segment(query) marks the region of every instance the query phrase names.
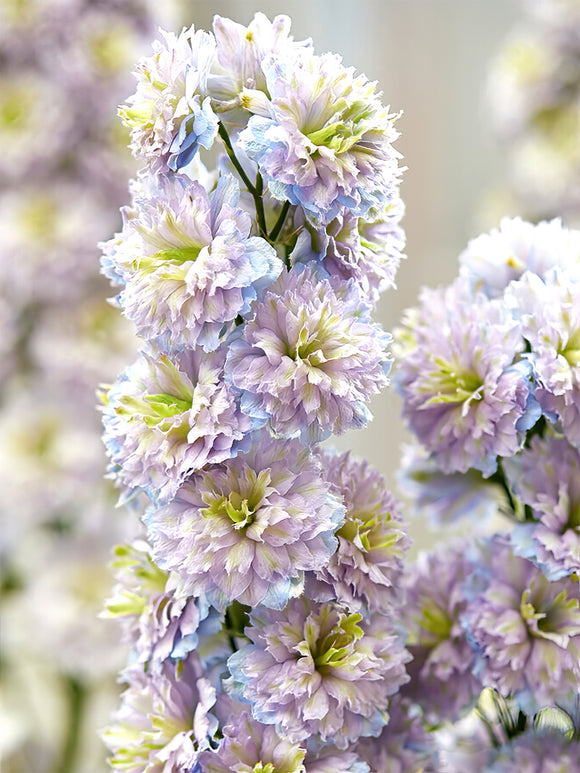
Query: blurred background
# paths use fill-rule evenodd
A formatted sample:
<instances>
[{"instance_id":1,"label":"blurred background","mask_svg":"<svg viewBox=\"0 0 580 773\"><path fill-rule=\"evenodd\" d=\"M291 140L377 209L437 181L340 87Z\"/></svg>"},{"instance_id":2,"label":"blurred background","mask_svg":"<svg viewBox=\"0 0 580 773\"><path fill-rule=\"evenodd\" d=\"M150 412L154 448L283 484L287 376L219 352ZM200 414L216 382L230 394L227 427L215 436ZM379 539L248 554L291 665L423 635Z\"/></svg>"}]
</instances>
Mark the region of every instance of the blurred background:
<instances>
[{"instance_id":1,"label":"blurred background","mask_svg":"<svg viewBox=\"0 0 580 773\"><path fill-rule=\"evenodd\" d=\"M95 392L132 360L136 345L131 331L105 300L113 292L99 275L97 243L120 229L119 207L128 202L127 180L137 170L126 149L127 137L114 113L134 87L130 72L139 55L148 54L158 26L178 31L183 25L209 28L216 12L247 25L256 11L291 14L295 39L312 37L317 52L333 51L379 84L385 103L400 112L398 146L407 167L402 184L408 257L398 272L398 289L383 296L377 316L387 330L394 330L405 308L415 304L420 286L449 283L457 273L457 258L469 239L498 223L500 216L520 214L536 219L561 214L577 223L578 85L579 2L572 0L357 0L296 0L290 5L279 0L231 0L187 2L183 0L0 0L0 368L1 652L0 753L3 773L93 773L107 769L97 734L117 702L115 676L125 661L116 625L96 618L112 584L107 565L111 548L130 530L130 516L114 508L115 494L103 479L105 464ZM369 428L340 437L338 447L366 456L394 486L404 435L397 396L389 389L371 404L375 418ZM421 545L431 538L422 523L418 529Z\"/></svg>"}]
</instances>

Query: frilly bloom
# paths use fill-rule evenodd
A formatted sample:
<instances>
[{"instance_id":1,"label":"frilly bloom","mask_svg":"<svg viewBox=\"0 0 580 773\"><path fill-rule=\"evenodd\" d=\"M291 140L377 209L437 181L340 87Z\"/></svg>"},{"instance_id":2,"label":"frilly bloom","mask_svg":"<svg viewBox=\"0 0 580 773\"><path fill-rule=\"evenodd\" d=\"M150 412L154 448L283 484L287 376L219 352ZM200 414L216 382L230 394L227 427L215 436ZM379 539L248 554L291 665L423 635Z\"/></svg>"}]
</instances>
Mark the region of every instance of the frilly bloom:
<instances>
[{"instance_id":1,"label":"frilly bloom","mask_svg":"<svg viewBox=\"0 0 580 773\"><path fill-rule=\"evenodd\" d=\"M214 751L204 751L198 759L204 773L236 773L240 771L251 773L258 771L277 773L305 773L304 760L306 749L299 745L280 738L273 727L256 721L246 712L230 720L223 730L223 738L218 749Z\"/></svg>"},{"instance_id":2,"label":"frilly bloom","mask_svg":"<svg viewBox=\"0 0 580 773\"><path fill-rule=\"evenodd\" d=\"M194 157L199 147L210 148L217 135L218 119L211 106L211 101L207 93L207 77L215 55L215 40L212 34L201 30L195 31L193 26L177 35L170 32L161 31L164 41L154 41L153 55L140 60L136 70L137 90L119 110L119 115L131 131L131 150L136 157L144 159L150 169L161 172L167 166L174 171L185 168Z\"/></svg>"},{"instance_id":3,"label":"frilly bloom","mask_svg":"<svg viewBox=\"0 0 580 773\"><path fill-rule=\"evenodd\" d=\"M396 385L403 398L403 415L412 431L444 473L465 472L474 466L487 478L497 468L497 456L511 456L517 451L523 438L523 432L538 419L529 404L530 366L524 361L517 361L524 344L518 323L508 315L501 303L472 292L465 279L460 278L447 288L422 290L420 307L407 312L404 329L398 331Z\"/></svg>"},{"instance_id":4,"label":"frilly bloom","mask_svg":"<svg viewBox=\"0 0 580 773\"><path fill-rule=\"evenodd\" d=\"M531 348L531 352L528 356L540 387L535 392L536 399L549 418L560 420L563 432L573 445L580 448L580 282L574 281L569 275L557 271L546 280L528 272L521 280L511 286L509 295L517 313L521 318L521 331Z\"/></svg>"},{"instance_id":5,"label":"frilly bloom","mask_svg":"<svg viewBox=\"0 0 580 773\"><path fill-rule=\"evenodd\" d=\"M353 459L348 453L341 455L323 452L320 456L325 475L337 493L344 498L346 509L345 520L336 533L339 546L326 566L316 570L316 576L322 583L321 587L310 591L323 601L333 597L353 611L365 607L372 612L387 613L400 596L400 581L403 569L402 559L410 544L400 512L400 505L387 489L384 478L364 460Z\"/></svg>"},{"instance_id":6,"label":"frilly bloom","mask_svg":"<svg viewBox=\"0 0 580 773\"><path fill-rule=\"evenodd\" d=\"M492 687L505 696L512 695L525 707L532 706L532 710L563 700L580 689L580 594L578 583L566 578L551 583L534 563L514 554L506 538L496 537L481 546L476 590L466 612L466 631L478 653L476 672L484 685Z\"/></svg>"},{"instance_id":7,"label":"frilly bloom","mask_svg":"<svg viewBox=\"0 0 580 773\"><path fill-rule=\"evenodd\" d=\"M330 491L318 462L298 440L279 441L261 432L248 451L218 465L208 466L185 481L173 500L163 508L151 510L146 518L154 559L161 567L173 573L171 584L176 587L180 595L207 595L209 601L222 610L233 600L252 606L260 603L273 608L282 608L289 597L300 592L303 572L325 565L336 548L335 530L343 520L344 509L339 498Z\"/></svg>"},{"instance_id":8,"label":"frilly bloom","mask_svg":"<svg viewBox=\"0 0 580 773\"><path fill-rule=\"evenodd\" d=\"M463 615L467 607L467 599L462 587L473 567L465 555L465 545L460 543L429 554L421 553L415 567L409 570L406 586L406 601L401 611L403 624L408 630L407 647L414 660L407 666L412 679L403 690L403 694L421 705L431 720L456 719L461 712L467 712L474 704L481 690L481 683L473 674L475 656L463 630Z\"/></svg>"},{"instance_id":9,"label":"frilly bloom","mask_svg":"<svg viewBox=\"0 0 580 773\"><path fill-rule=\"evenodd\" d=\"M550 580L556 580L573 573L580 574L580 453L563 438L553 436L537 437L532 438L529 448L522 449L521 453L506 462L504 469L513 492L523 504L531 507L531 516L538 522L518 524L510 535L516 553L532 560L539 565Z\"/></svg>"},{"instance_id":10,"label":"frilly bloom","mask_svg":"<svg viewBox=\"0 0 580 773\"><path fill-rule=\"evenodd\" d=\"M252 643L233 654L228 661L234 688L241 698L251 704L253 717L266 724L275 724L278 731L292 742L300 742L315 734L323 741L332 740L342 750L360 736L377 735L388 720L389 697L407 680L405 665L409 657L393 630L391 619L378 614L361 620L361 614L350 614L335 603L319 604L302 597L290 600L282 612L259 608L250 614L251 625L245 631Z\"/></svg>"},{"instance_id":11,"label":"frilly bloom","mask_svg":"<svg viewBox=\"0 0 580 773\"><path fill-rule=\"evenodd\" d=\"M135 206L125 211L123 232L105 245L104 268L106 273L125 285L118 299L125 315L136 324L138 334L168 350L200 345L207 350L217 349L222 332L240 315L247 315L258 293L279 275L283 265L272 246L263 238L250 236L251 217L239 207L239 185L234 177L223 176L209 195L198 182L187 181L182 175L160 176L141 179L142 185L135 189Z\"/></svg>"},{"instance_id":12,"label":"frilly bloom","mask_svg":"<svg viewBox=\"0 0 580 773\"><path fill-rule=\"evenodd\" d=\"M169 660L164 663L161 673L155 674L144 673L142 667L138 665L125 670L122 675L129 685L123 694L121 707L114 717L114 724L103 732L103 740L113 755L109 760L110 766L133 773L181 773L196 769L199 753L210 746L210 741L218 727L218 721L210 712L216 698L215 690L206 678L202 677L203 670L197 656L193 654L178 666Z\"/></svg>"},{"instance_id":13,"label":"frilly bloom","mask_svg":"<svg viewBox=\"0 0 580 773\"><path fill-rule=\"evenodd\" d=\"M400 198L395 194L392 200L380 210L370 212L367 218L359 218L347 211L336 216L324 229L316 228L304 220L303 210L295 209L294 226L301 229L291 256L293 262L307 263L312 260L319 262L324 271L345 280L354 279L360 287L365 298L373 303L377 302L382 292L395 286L395 277L405 248L405 233L399 224L405 210Z\"/></svg>"},{"instance_id":14,"label":"frilly bloom","mask_svg":"<svg viewBox=\"0 0 580 773\"><path fill-rule=\"evenodd\" d=\"M340 434L350 428L365 426L371 416L365 403L388 383L385 371L390 363L385 348L391 337L372 321L355 284L334 279L318 280L309 268L302 271L284 272L255 306L255 316L244 328L238 339L231 342L226 363L226 376L242 393L241 408L256 420L265 423L268 419L272 432L281 436L296 436L302 433L315 441L333 432Z\"/></svg>"},{"instance_id":15,"label":"frilly bloom","mask_svg":"<svg viewBox=\"0 0 580 773\"><path fill-rule=\"evenodd\" d=\"M543 277L556 266L577 274L580 270L580 231L565 228L559 219L535 224L516 218L502 218L499 228L492 229L490 233L483 234L469 241L468 245L460 257L461 275L467 277L476 291L480 291L491 298L500 297L511 281L520 279L525 272L529 271Z\"/></svg>"},{"instance_id":16,"label":"frilly bloom","mask_svg":"<svg viewBox=\"0 0 580 773\"><path fill-rule=\"evenodd\" d=\"M238 138L242 149L256 163L273 197L301 206L312 223L327 224L344 209L364 218L371 208L381 208L389 201L398 185L398 153L390 144L399 136L393 125L394 117L381 103L375 91L376 83L369 82L364 75L355 76L354 68L345 68L338 56L331 54L317 56L305 49L286 57L271 55L262 62L268 92L246 89L241 96L242 105L253 114Z\"/></svg>"},{"instance_id":17,"label":"frilly bloom","mask_svg":"<svg viewBox=\"0 0 580 773\"><path fill-rule=\"evenodd\" d=\"M201 618L207 614L207 610L196 599L189 597L177 598L174 593L166 590L168 576L151 559L149 546L145 543L137 542L115 548L113 565L117 581L112 597L107 601L104 616L119 619L123 624L125 641L131 645L135 661L146 665L149 671L160 666L168 658L183 658L199 645L197 632Z\"/></svg>"},{"instance_id":18,"label":"frilly bloom","mask_svg":"<svg viewBox=\"0 0 580 773\"><path fill-rule=\"evenodd\" d=\"M240 441L252 428L250 419L239 411L233 391L223 380L224 349L206 355L201 349L183 351L171 358L152 349L142 350L137 361L126 370L103 398L104 442L111 460L111 474L123 488L126 496L134 490L144 490L153 501L165 501L171 498L188 475L209 463L218 463L236 454Z\"/></svg>"},{"instance_id":19,"label":"frilly bloom","mask_svg":"<svg viewBox=\"0 0 580 773\"><path fill-rule=\"evenodd\" d=\"M211 96L216 102L221 110L227 110L227 122L230 126L233 118L231 110L236 108L246 115L242 122L247 123L248 113L241 110L240 96L244 88L267 92L266 77L262 69L262 63L267 55L282 56L311 46L311 41L295 42L290 34L291 21L288 16L278 15L271 21L262 13L256 13L250 24L246 27L227 18L216 15L213 21L213 29L216 42L216 56L208 80L208 89Z\"/></svg>"},{"instance_id":20,"label":"frilly bloom","mask_svg":"<svg viewBox=\"0 0 580 773\"><path fill-rule=\"evenodd\" d=\"M483 773L580 773L580 744L575 740L571 741L566 738L565 734L556 730L530 730L515 738L495 752L493 760L489 766L484 769Z\"/></svg>"}]
</instances>

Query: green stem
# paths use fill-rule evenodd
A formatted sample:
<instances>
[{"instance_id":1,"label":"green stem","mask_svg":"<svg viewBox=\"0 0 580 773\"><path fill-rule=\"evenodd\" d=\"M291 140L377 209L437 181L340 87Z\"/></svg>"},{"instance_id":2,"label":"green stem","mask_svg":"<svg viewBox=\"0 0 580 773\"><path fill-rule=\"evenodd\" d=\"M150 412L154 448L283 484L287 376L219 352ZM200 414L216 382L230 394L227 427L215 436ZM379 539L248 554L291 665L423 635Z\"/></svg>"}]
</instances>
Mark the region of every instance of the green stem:
<instances>
[{"instance_id":1,"label":"green stem","mask_svg":"<svg viewBox=\"0 0 580 773\"><path fill-rule=\"evenodd\" d=\"M218 130L219 135L223 141L228 155L232 163L254 200L259 231L261 236L269 241L266 224L264 208L262 196L263 192L263 182L260 173L258 172L255 185L251 182L236 155L228 133L224 125L219 121Z\"/></svg>"},{"instance_id":2,"label":"green stem","mask_svg":"<svg viewBox=\"0 0 580 773\"><path fill-rule=\"evenodd\" d=\"M284 204L280 214L276 223L270 233L269 237L272 242L275 242L279 235L283 226L290 207L290 202L286 201Z\"/></svg>"},{"instance_id":3,"label":"green stem","mask_svg":"<svg viewBox=\"0 0 580 773\"><path fill-rule=\"evenodd\" d=\"M219 121L218 131L219 135L222 139L229 157L249 192L255 197L256 191L255 187L250 181L236 156L228 134L223 124Z\"/></svg>"},{"instance_id":4,"label":"green stem","mask_svg":"<svg viewBox=\"0 0 580 773\"><path fill-rule=\"evenodd\" d=\"M503 490L507 498L509 506L512 511L515 518L517 519L517 514L516 503L508 484L501 464L501 460L498 459L498 465L497 470L488 480L491 482L497 483Z\"/></svg>"},{"instance_id":5,"label":"green stem","mask_svg":"<svg viewBox=\"0 0 580 773\"><path fill-rule=\"evenodd\" d=\"M82 723L88 693L81 681L69 675L65 680L65 686L67 690L68 712L68 724L61 757L53 768L53 773L73 773L79 749Z\"/></svg>"}]
</instances>

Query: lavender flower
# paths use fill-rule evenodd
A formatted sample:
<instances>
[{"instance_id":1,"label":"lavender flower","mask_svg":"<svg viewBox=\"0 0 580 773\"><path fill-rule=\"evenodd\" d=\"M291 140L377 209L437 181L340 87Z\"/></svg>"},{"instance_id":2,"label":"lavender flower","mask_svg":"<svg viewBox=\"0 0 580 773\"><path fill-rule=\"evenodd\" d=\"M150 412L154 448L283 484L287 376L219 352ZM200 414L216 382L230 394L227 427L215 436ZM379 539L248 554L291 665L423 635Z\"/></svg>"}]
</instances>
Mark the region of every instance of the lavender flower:
<instances>
[{"instance_id":1,"label":"lavender flower","mask_svg":"<svg viewBox=\"0 0 580 773\"><path fill-rule=\"evenodd\" d=\"M466 249L460 256L461 275L467 277L476 291L480 291L491 298L500 297L511 281L520 279L527 270L544 278L556 265L569 272L579 273L580 265L580 232L563 227L560 219L534 224L516 218L502 218L499 228L470 240Z\"/></svg>"},{"instance_id":2,"label":"lavender flower","mask_svg":"<svg viewBox=\"0 0 580 773\"><path fill-rule=\"evenodd\" d=\"M118 581L113 595L106 603L106 616L121 619L124 624L124 639L132 646L136 662L147 664L148 669L157 668L168 658L183 658L199 644L197 632L201 618L208 614L206 609L191 597L177 598L173 593L166 591L168 576L151 559L149 545L137 542L130 545L118 546L115 550L114 567Z\"/></svg>"},{"instance_id":3,"label":"lavender flower","mask_svg":"<svg viewBox=\"0 0 580 773\"><path fill-rule=\"evenodd\" d=\"M549 279L543 280L534 274L528 273L510 288L510 298L521 318L522 333L531 346L530 358L539 387L535 392L535 396L543 410L550 418L558 418L565 435L574 446L580 447L580 284L561 272L556 272Z\"/></svg>"},{"instance_id":4,"label":"lavender flower","mask_svg":"<svg viewBox=\"0 0 580 773\"><path fill-rule=\"evenodd\" d=\"M176 36L172 33L161 31L165 42L155 41L153 48L153 55L140 61L136 72L137 89L120 111L123 121L131 130L131 147L134 155L145 160L152 171L163 171L167 166L174 171L181 169L185 171L200 146L209 150L218 132L218 120L211 106L211 101L207 94L207 79L215 54L215 41L212 34L200 30L196 31L192 27Z\"/></svg>"},{"instance_id":5,"label":"lavender flower","mask_svg":"<svg viewBox=\"0 0 580 773\"><path fill-rule=\"evenodd\" d=\"M305 769L303 762L306 752L306 748L280 738L272 726L262 724L253 719L249 713L244 713L229 722L223 730L223 739L217 751L204 751L198 759L204 773L237 773L237 771L259 771L277 773L304 773Z\"/></svg>"},{"instance_id":6,"label":"lavender flower","mask_svg":"<svg viewBox=\"0 0 580 773\"><path fill-rule=\"evenodd\" d=\"M580 685L580 596L578 585L567 578L551 583L532 562L514 555L507 540L496 536L482 547L479 572L480 585L466 612L466 623L468 635L478 650L477 672L483 683L498 690L503 696L514 695L523 705L544 706L558 700L564 700L569 693L578 692Z\"/></svg>"},{"instance_id":7,"label":"lavender flower","mask_svg":"<svg viewBox=\"0 0 580 773\"><path fill-rule=\"evenodd\" d=\"M207 350L217 349L223 331L240 315L247 315L258 292L279 275L283 265L270 245L262 238L250 236L251 220L248 214L239 208L239 186L234 177L221 176L216 188L209 196L198 182L189 182L180 175L142 179L142 188L137 189L134 208L124 211L124 231L105 246L105 272L126 284L118 299L126 316L135 322L139 335L170 350L201 345Z\"/></svg>"},{"instance_id":8,"label":"lavender flower","mask_svg":"<svg viewBox=\"0 0 580 773\"><path fill-rule=\"evenodd\" d=\"M287 55L299 50L311 48L311 41L295 42L290 34L291 19L283 15L276 16L272 22L262 13L256 13L253 19L247 27L219 15L214 16L213 27L216 43L216 59L213 64L208 80L208 91L223 111L227 109L227 121L229 126L235 119L234 107L238 107L238 112L246 115L239 120L244 126L247 122L248 113L241 110L240 95L245 88L254 89L267 93L266 77L262 69L262 62L270 54L276 57Z\"/></svg>"},{"instance_id":9,"label":"lavender flower","mask_svg":"<svg viewBox=\"0 0 580 773\"><path fill-rule=\"evenodd\" d=\"M305 219L302 209L297 208L294 219L294 227L300 230L291 258L295 262L307 263L312 260L319 261L325 272L347 280L352 278L358 283L365 297L375 304L386 289L395 287L395 276L401 260L405 242L404 232L399 224L404 212L403 203L397 195L379 211L371 211L367 218L359 218L347 211L338 215L324 229L316 228Z\"/></svg>"},{"instance_id":10,"label":"lavender flower","mask_svg":"<svg viewBox=\"0 0 580 773\"><path fill-rule=\"evenodd\" d=\"M290 596L299 592L303 572L325 565L336 548L334 532L342 520L344 511L339 498L330 493L328 484L321 478L321 467L302 444L295 440L277 441L260 432L248 451L219 465L209 466L187 480L167 506L150 512L146 518L155 561L163 568L174 572L173 584L181 595L207 595L212 604L222 609L233 600L252 606L262 603L269 607L282 608Z\"/></svg>"},{"instance_id":11,"label":"lavender flower","mask_svg":"<svg viewBox=\"0 0 580 773\"><path fill-rule=\"evenodd\" d=\"M580 453L564 439L550 435L543 438L537 437L532 438L530 445L514 458L506 461L505 472L514 493L523 504L531 508L531 515L539 522L521 524L515 527L511 537L516 553L532 560L538 564L551 581L575 573L580 575Z\"/></svg>"},{"instance_id":12,"label":"lavender flower","mask_svg":"<svg viewBox=\"0 0 580 773\"><path fill-rule=\"evenodd\" d=\"M407 646L414 659L408 666L411 680L402 693L419 703L431 719L456 719L460 712L466 712L474 703L481 690L481 682L473 675L474 653L465 636L462 619L467 607L463 584L473 569L465 554L465 544L459 543L430 554L421 553L416 567L408 572L406 604L402 608L403 622L408 630Z\"/></svg>"},{"instance_id":13,"label":"lavender flower","mask_svg":"<svg viewBox=\"0 0 580 773\"><path fill-rule=\"evenodd\" d=\"M218 350L210 355L204 355L201 350L187 350L171 358L150 348L141 351L138 360L126 370L104 398L103 418L105 430L104 441L112 463L111 473L123 487L126 495L136 489L143 489L153 501L164 502L173 496L187 475L209 463L217 463L235 455L239 442L251 429L251 421L238 410L232 390L222 380L225 350Z\"/></svg>"},{"instance_id":14,"label":"lavender flower","mask_svg":"<svg viewBox=\"0 0 580 773\"><path fill-rule=\"evenodd\" d=\"M123 676L129 685L123 696L122 706L114 717L115 723L103 733L103 739L113 755L109 761L112 766L121 768L131 773L181 773L195 769L200 752L209 747L210 740L217 729L217 719L209 713L215 701L215 690L203 675L202 667L195 655L191 656L178 667L170 661L165 661L161 674L145 674L139 665L125 670Z\"/></svg>"},{"instance_id":15,"label":"lavender flower","mask_svg":"<svg viewBox=\"0 0 580 773\"><path fill-rule=\"evenodd\" d=\"M282 612L272 612L265 609L254 610L250 615L251 626L245 630L252 643L232 655L228 662L236 687L243 699L251 703L254 717L265 724L272 724L292 742L299 742L316 733L323 742L332 739L342 749L360 736L376 735L388 720L389 697L407 680L404 667L408 655L393 632L392 621L379 614L362 620L360 614L349 614L337 604L315 604L303 597L290 600Z\"/></svg>"},{"instance_id":16,"label":"lavender flower","mask_svg":"<svg viewBox=\"0 0 580 773\"><path fill-rule=\"evenodd\" d=\"M410 543L400 513L400 505L386 488L385 479L364 461L352 459L349 454L337 455L322 451L320 456L327 479L333 484L334 490L344 498L346 509L345 523L337 530L338 548L327 564L316 571L316 577L321 583L321 587L311 589L319 600L334 598L352 610L360 610L364 605L372 612L387 613L399 596L402 570L402 558Z\"/></svg>"},{"instance_id":17,"label":"lavender flower","mask_svg":"<svg viewBox=\"0 0 580 773\"><path fill-rule=\"evenodd\" d=\"M312 271L307 268L300 272L284 272L255 307L255 317L244 326L243 335L231 343L226 364L226 377L243 392L241 407L246 413L262 423L269 420L272 431L280 436L295 436L302 432L317 440L331 432L343 433L347 428L365 426L370 416L365 403L387 383L385 371L389 356L384 351L390 337L369 319L369 315L354 284L332 279L317 281Z\"/></svg>"},{"instance_id":18,"label":"lavender flower","mask_svg":"<svg viewBox=\"0 0 580 773\"><path fill-rule=\"evenodd\" d=\"M525 362L518 362L517 358L524 345L516 321L510 318L500 303L472 293L466 281L460 278L446 289L422 290L420 308L409 312L405 320L406 329L399 331L400 364L395 381L403 398L403 414L412 430L444 473L465 472L472 467L480 470L486 478L496 470L498 456L512 456L518 449L522 439L522 431L535 422L537 415L530 410L527 416L530 374Z\"/></svg>"},{"instance_id":19,"label":"lavender flower","mask_svg":"<svg viewBox=\"0 0 580 773\"><path fill-rule=\"evenodd\" d=\"M308 218L314 223L328 224L345 208L364 218L371 208L380 208L388 203L398 184L397 153L391 145L398 135L393 126L394 117L381 104L375 92L376 84L367 81L365 75L355 76L353 68L344 68L339 57L331 54L316 56L304 49L286 57L270 55L262 62L268 97L261 91L247 89L241 94L242 105L253 114L239 138L241 147L258 166L273 196L302 206Z\"/></svg>"}]
</instances>

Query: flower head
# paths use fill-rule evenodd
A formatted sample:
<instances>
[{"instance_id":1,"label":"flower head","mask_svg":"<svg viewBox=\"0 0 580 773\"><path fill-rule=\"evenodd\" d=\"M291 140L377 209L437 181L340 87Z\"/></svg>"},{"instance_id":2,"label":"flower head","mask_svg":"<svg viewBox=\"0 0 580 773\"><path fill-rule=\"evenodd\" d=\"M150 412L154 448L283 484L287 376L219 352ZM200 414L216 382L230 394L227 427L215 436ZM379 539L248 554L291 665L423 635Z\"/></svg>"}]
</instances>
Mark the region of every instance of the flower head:
<instances>
[{"instance_id":1,"label":"flower head","mask_svg":"<svg viewBox=\"0 0 580 773\"><path fill-rule=\"evenodd\" d=\"M252 428L250 419L239 412L233 392L222 380L225 353L222 349L207 355L198 349L185 351L171 358L152 349L141 350L138 360L126 370L104 398L103 419L105 429L104 441L112 463L111 473L129 494L134 489L143 489L153 501L165 501L173 496L187 475L209 463L220 462L235 454L240 441Z\"/></svg>"},{"instance_id":2,"label":"flower head","mask_svg":"<svg viewBox=\"0 0 580 773\"><path fill-rule=\"evenodd\" d=\"M536 562L551 581L575 573L580 575L580 453L563 438L549 435L543 438L533 437L529 447L524 449L515 457L506 461L505 471L513 491L520 501L531 508L531 514L537 522L517 525L511 535L512 543L516 552Z\"/></svg>"},{"instance_id":3,"label":"flower head","mask_svg":"<svg viewBox=\"0 0 580 773\"><path fill-rule=\"evenodd\" d=\"M123 675L129 686L123 695L121 708L114 717L114 724L103 733L103 739L113 754L110 760L111 765L133 773L181 773L195 769L200 751L206 749L218 726L217 719L209 712L215 702L215 690L204 676L200 661L193 654L178 666L169 660L164 663L161 672L157 674L146 674L138 665L125 670Z\"/></svg>"},{"instance_id":4,"label":"flower head","mask_svg":"<svg viewBox=\"0 0 580 773\"><path fill-rule=\"evenodd\" d=\"M254 114L240 135L240 144L250 158L256 162L274 197L300 205L313 223L327 224L345 208L364 218L371 208L381 208L391 199L398 184L398 154L391 145L398 135L393 126L394 117L380 102L373 83L363 75L355 76L354 69L344 67L339 57L331 54L316 56L306 49L285 57L270 55L262 63L269 98L262 92L249 89L242 93L242 105Z\"/></svg>"},{"instance_id":5,"label":"flower head","mask_svg":"<svg viewBox=\"0 0 580 773\"><path fill-rule=\"evenodd\" d=\"M344 510L339 498L332 494L322 476L320 466L307 449L297 440L279 441L259 432L248 451L218 465L208 466L185 481L173 500L165 507L151 510L146 518L155 559L163 568L173 572L172 584L177 587L180 595L204 595L221 610L233 600L252 606L262 603L273 608L282 608L290 595L298 593L303 572L326 564L337 546L334 532L342 520Z\"/></svg>"},{"instance_id":6,"label":"flower head","mask_svg":"<svg viewBox=\"0 0 580 773\"><path fill-rule=\"evenodd\" d=\"M526 273L519 282L512 285L508 296L521 320L522 334L530 345L531 352L528 356L540 387L535 392L535 396L543 410L551 419L559 419L564 433L572 444L580 448L580 284L567 274L557 271L545 280L531 273Z\"/></svg>"},{"instance_id":7,"label":"flower head","mask_svg":"<svg viewBox=\"0 0 580 773\"><path fill-rule=\"evenodd\" d=\"M417 565L408 571L406 604L402 607L403 623L408 631L407 647L414 659L408 667L412 679L404 689L404 694L421 705L429 717L439 720L445 718L456 719L460 712L471 708L481 689L481 683L473 676L474 652L467 640L463 628L463 615L467 607L467 599L462 586L472 570L472 565L465 556L465 544L456 544L451 550L447 548L430 554L421 554Z\"/></svg>"},{"instance_id":8,"label":"flower head","mask_svg":"<svg viewBox=\"0 0 580 773\"><path fill-rule=\"evenodd\" d=\"M320 598L336 598L352 610L359 610L364 606L370 610L387 613L399 596L403 556L410 543L399 510L399 504L387 489L384 478L364 461L351 458L349 454L337 455L322 451L320 456L325 474L337 493L344 498L346 509L345 520L336 533L338 540L338 548L327 564L316 571L316 576L322 585Z\"/></svg>"},{"instance_id":9,"label":"flower head","mask_svg":"<svg viewBox=\"0 0 580 773\"><path fill-rule=\"evenodd\" d=\"M239 187L236 179L228 175L220 178L215 189L209 195L198 182L189 182L181 175L161 176L143 179L136 192L134 208L124 211L125 224L123 232L105 246L105 270L125 285L118 299L126 316L136 324L139 335L170 350L201 345L208 351L217 348L222 334L239 315L246 316L258 292L278 276L283 266L273 248L263 238L250 236L251 217L239 207Z\"/></svg>"},{"instance_id":10,"label":"flower head","mask_svg":"<svg viewBox=\"0 0 580 773\"><path fill-rule=\"evenodd\" d=\"M460 256L461 274L469 279L475 290L485 293L490 298L501 296L511 281L520 279L525 272L529 271L543 277L556 266L577 273L580 269L580 232L563 227L560 219L534 224L517 218L502 218L499 228L470 240L466 249Z\"/></svg>"},{"instance_id":11,"label":"flower head","mask_svg":"<svg viewBox=\"0 0 580 773\"><path fill-rule=\"evenodd\" d=\"M365 403L387 383L385 369L389 359L385 349L390 337L373 323L354 283L331 279L318 281L312 271L307 268L300 272L284 272L255 306L255 317L244 326L243 334L231 343L226 365L226 377L243 392L241 408L257 420L269 421L272 432L282 436L295 436L302 432L315 440L332 432L343 433L347 428L365 426L370 415Z\"/></svg>"},{"instance_id":12,"label":"flower head","mask_svg":"<svg viewBox=\"0 0 580 773\"><path fill-rule=\"evenodd\" d=\"M564 700L568 694L577 693L580 687L580 595L578 584L566 578L551 583L533 562L514 555L508 541L499 536L482 545L479 566L479 589L466 610L466 623L468 635L478 651L477 673L485 685L495 688L503 695L511 694L526 705L545 706L556 700Z\"/></svg>"},{"instance_id":13,"label":"flower head","mask_svg":"<svg viewBox=\"0 0 580 773\"><path fill-rule=\"evenodd\" d=\"M161 171L167 166L174 171L186 168L194 157L199 147L210 148L218 132L218 120L211 106L211 101L207 94L207 80L209 71L215 55L215 41L212 34L200 30L196 32L193 26L177 35L162 31L164 42L156 41L153 46L153 55L142 59L137 66L137 90L120 110L120 116L131 131L131 147L134 155L145 160L152 170Z\"/></svg>"},{"instance_id":14,"label":"flower head","mask_svg":"<svg viewBox=\"0 0 580 773\"><path fill-rule=\"evenodd\" d=\"M390 619L379 614L362 620L359 613L350 614L336 603L316 604L303 597L290 600L282 612L256 609L250 615L251 626L245 630L252 643L232 655L228 662L236 687L243 699L251 703L254 717L265 724L275 724L279 732L295 743L317 733L323 742L332 739L341 749L360 736L376 735L388 720L389 697L407 680L404 665L409 657L395 634Z\"/></svg>"},{"instance_id":15,"label":"flower head","mask_svg":"<svg viewBox=\"0 0 580 773\"><path fill-rule=\"evenodd\" d=\"M510 317L500 303L472 293L466 281L458 278L449 288L422 291L420 308L407 314L406 327L398 335L401 352L396 382L403 399L403 414L412 430L444 473L465 472L473 466L489 477L497 467L497 456L511 456L518 450L527 421L530 374L525 362L515 362L524 345L517 322Z\"/></svg>"}]
</instances>

